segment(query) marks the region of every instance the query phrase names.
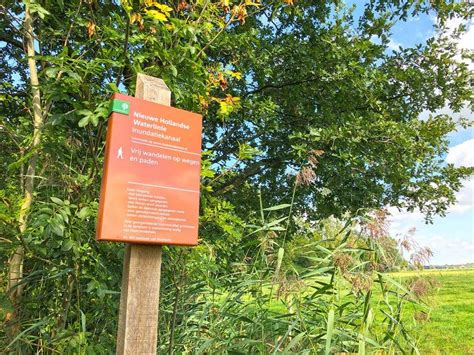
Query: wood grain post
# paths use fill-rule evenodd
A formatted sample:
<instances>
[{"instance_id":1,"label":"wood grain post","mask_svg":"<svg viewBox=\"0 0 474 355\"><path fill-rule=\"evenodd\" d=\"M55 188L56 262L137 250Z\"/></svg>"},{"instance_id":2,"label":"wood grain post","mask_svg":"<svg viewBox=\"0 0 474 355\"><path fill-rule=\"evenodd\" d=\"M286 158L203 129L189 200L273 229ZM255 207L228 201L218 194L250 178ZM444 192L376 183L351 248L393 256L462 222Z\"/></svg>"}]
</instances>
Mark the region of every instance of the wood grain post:
<instances>
[{"instance_id":1,"label":"wood grain post","mask_svg":"<svg viewBox=\"0 0 474 355\"><path fill-rule=\"evenodd\" d=\"M118 331L116 352L120 355L141 354L151 354L156 355L158 323L159 301L162 249L162 245L151 245L127 244L125 248ZM142 99L169 106L171 99L171 92L162 79L138 74L137 79L135 96Z\"/></svg>"}]
</instances>

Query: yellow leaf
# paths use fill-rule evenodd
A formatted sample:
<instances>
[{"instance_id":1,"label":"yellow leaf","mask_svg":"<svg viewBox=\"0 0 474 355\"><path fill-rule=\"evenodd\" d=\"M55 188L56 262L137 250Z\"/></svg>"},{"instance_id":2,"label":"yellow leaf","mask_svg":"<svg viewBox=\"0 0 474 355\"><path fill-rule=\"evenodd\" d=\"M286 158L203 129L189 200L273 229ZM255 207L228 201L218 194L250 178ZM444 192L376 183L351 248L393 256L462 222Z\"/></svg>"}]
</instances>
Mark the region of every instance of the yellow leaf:
<instances>
[{"instance_id":1,"label":"yellow leaf","mask_svg":"<svg viewBox=\"0 0 474 355\"><path fill-rule=\"evenodd\" d=\"M167 16L164 14L156 10L146 10L146 14L156 20L162 22L166 22L167 20Z\"/></svg>"},{"instance_id":2,"label":"yellow leaf","mask_svg":"<svg viewBox=\"0 0 474 355\"><path fill-rule=\"evenodd\" d=\"M228 103L225 101L221 101L220 103L219 112L221 115L226 116L230 114L233 110L233 105Z\"/></svg>"},{"instance_id":3,"label":"yellow leaf","mask_svg":"<svg viewBox=\"0 0 474 355\"><path fill-rule=\"evenodd\" d=\"M226 70L226 73L232 77L238 79L236 80L241 80L242 76L242 74L240 72L236 71L235 72L230 70Z\"/></svg>"},{"instance_id":4,"label":"yellow leaf","mask_svg":"<svg viewBox=\"0 0 474 355\"><path fill-rule=\"evenodd\" d=\"M132 7L129 0L121 0L121 4L124 9L127 13L130 13L132 9Z\"/></svg>"},{"instance_id":5,"label":"yellow leaf","mask_svg":"<svg viewBox=\"0 0 474 355\"><path fill-rule=\"evenodd\" d=\"M245 5L250 6L254 6L259 7L261 5L260 0L253 1L251 0L245 0Z\"/></svg>"},{"instance_id":6,"label":"yellow leaf","mask_svg":"<svg viewBox=\"0 0 474 355\"><path fill-rule=\"evenodd\" d=\"M139 17L141 17L140 14L136 13L133 13L130 17L130 23L133 24L137 21L139 21Z\"/></svg>"},{"instance_id":7,"label":"yellow leaf","mask_svg":"<svg viewBox=\"0 0 474 355\"><path fill-rule=\"evenodd\" d=\"M167 14L172 11L174 10L172 8L168 6L163 4L155 3L155 7L159 9L162 12L166 14Z\"/></svg>"},{"instance_id":8,"label":"yellow leaf","mask_svg":"<svg viewBox=\"0 0 474 355\"><path fill-rule=\"evenodd\" d=\"M229 94L227 94L225 99L226 101L227 102L237 107L240 105L240 97L234 97Z\"/></svg>"},{"instance_id":9,"label":"yellow leaf","mask_svg":"<svg viewBox=\"0 0 474 355\"><path fill-rule=\"evenodd\" d=\"M87 31L88 37L89 39L93 37L96 31L96 25L93 21L89 20L87 26Z\"/></svg>"},{"instance_id":10,"label":"yellow leaf","mask_svg":"<svg viewBox=\"0 0 474 355\"><path fill-rule=\"evenodd\" d=\"M218 18L217 21L217 23L220 29L224 28L226 24L226 22L220 18Z\"/></svg>"},{"instance_id":11,"label":"yellow leaf","mask_svg":"<svg viewBox=\"0 0 474 355\"><path fill-rule=\"evenodd\" d=\"M164 4L162 4L154 0L145 0L144 3L145 7L154 7L158 9L160 11L166 14L172 11L174 9Z\"/></svg>"},{"instance_id":12,"label":"yellow leaf","mask_svg":"<svg viewBox=\"0 0 474 355\"><path fill-rule=\"evenodd\" d=\"M219 114L223 116L227 116L231 113L236 109L240 107L240 97L234 97L230 95L227 95L225 99L221 99L219 102L220 107L219 108Z\"/></svg>"},{"instance_id":13,"label":"yellow leaf","mask_svg":"<svg viewBox=\"0 0 474 355\"><path fill-rule=\"evenodd\" d=\"M12 314L11 312L7 312L5 316L5 321L7 322L11 320L12 318Z\"/></svg>"},{"instance_id":14,"label":"yellow leaf","mask_svg":"<svg viewBox=\"0 0 474 355\"><path fill-rule=\"evenodd\" d=\"M222 4L224 7L228 7L230 5L230 1L228 0L222 0Z\"/></svg>"},{"instance_id":15,"label":"yellow leaf","mask_svg":"<svg viewBox=\"0 0 474 355\"><path fill-rule=\"evenodd\" d=\"M245 20L247 16L247 12L246 8L244 4L242 4L237 6L237 5L233 7L232 12L234 17L235 16L243 25L245 22Z\"/></svg>"}]
</instances>

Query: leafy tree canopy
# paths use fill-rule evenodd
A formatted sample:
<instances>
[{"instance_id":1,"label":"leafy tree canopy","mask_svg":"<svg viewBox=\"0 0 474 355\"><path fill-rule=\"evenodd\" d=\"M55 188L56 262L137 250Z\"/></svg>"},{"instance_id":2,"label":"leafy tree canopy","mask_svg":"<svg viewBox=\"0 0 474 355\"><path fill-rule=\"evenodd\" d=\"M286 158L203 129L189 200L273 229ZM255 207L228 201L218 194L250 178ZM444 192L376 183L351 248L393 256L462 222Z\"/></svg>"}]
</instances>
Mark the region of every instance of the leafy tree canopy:
<instances>
[{"instance_id":1,"label":"leafy tree canopy","mask_svg":"<svg viewBox=\"0 0 474 355\"><path fill-rule=\"evenodd\" d=\"M116 306L105 301L105 289L117 289L121 255L118 246L93 242L107 119L108 97L118 91L134 94L136 73L141 72L162 78L173 92L172 105L204 114L200 236L203 242L192 254L190 264L198 274L204 269L211 273L253 252L255 236L244 231L261 216L255 211L267 206L294 203L294 211L316 221L328 216L357 216L388 205L421 210L429 219L435 214L445 214L463 180L473 169L457 168L442 161L448 147L447 134L471 123L443 114L420 120L420 113L447 107L458 113L464 105L472 108L472 76L466 63L470 56L456 47L455 40L463 28L451 34L444 23L452 17L470 17L468 2L447 1L369 0L360 19L339 0L177 0L173 1L31 0L20 1L4 0L0 6L0 160L2 176L0 183L0 234L5 240L1 260L28 274L24 283L32 300L42 296L52 311L48 311L34 303L23 303L25 317L46 319L63 328L69 315L60 311L77 296L75 327L80 327L83 309L79 304L81 284L87 283L87 290L101 295L88 307L98 325ZM388 49L391 31L395 23L426 12L439 18L435 36L412 48ZM289 224L274 230L284 240L294 235ZM65 292L46 297L48 282ZM34 82L33 68L38 69L38 83ZM104 320L104 330L115 328ZM220 264L213 251L223 256ZM17 255L21 262L11 262Z\"/></svg>"},{"instance_id":2,"label":"leafy tree canopy","mask_svg":"<svg viewBox=\"0 0 474 355\"><path fill-rule=\"evenodd\" d=\"M34 26L45 118L43 153L39 162L51 174L61 174L71 157L83 162L75 169L77 191L92 188L96 193L106 117L105 102L110 93L122 89L133 95L135 72L141 72L162 77L171 88L176 106L203 112L205 116L204 146L207 151L203 180L206 199L231 202L246 209L258 186L267 197L275 201L284 200L295 174L301 174L306 186L297 191L298 205L317 217L338 216L388 205L420 209L430 218L434 213L442 214L454 200L454 192L460 188L460 179L470 171L443 164L442 157L447 149L446 135L462 124L445 115L431 116L426 120L419 120L420 113L448 106L456 111L472 101L472 84L467 65L458 60L459 51L444 31L443 22L452 15L467 16L467 9L458 3L420 4L413 2L368 2L362 17L357 20L340 2L286 1L261 2L198 1L163 4L156 1L125 2L75 1L31 1L36 20ZM22 3L8 1L2 8L2 110L5 141L12 153L5 161L11 171L19 169L22 151L27 149L30 130L28 75L22 41ZM416 47L390 51L387 47L393 24L411 15L434 10L440 19L437 35ZM16 141L21 147L11 148Z\"/></svg>"}]
</instances>

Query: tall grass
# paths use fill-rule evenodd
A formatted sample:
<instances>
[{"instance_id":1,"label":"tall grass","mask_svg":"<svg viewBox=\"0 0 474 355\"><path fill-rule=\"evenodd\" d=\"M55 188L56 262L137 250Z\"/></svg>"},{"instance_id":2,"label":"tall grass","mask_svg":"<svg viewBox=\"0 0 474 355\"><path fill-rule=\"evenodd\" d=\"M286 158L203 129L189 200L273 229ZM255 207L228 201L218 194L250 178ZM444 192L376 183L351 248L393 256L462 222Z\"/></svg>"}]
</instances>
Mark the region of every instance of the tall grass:
<instances>
[{"instance_id":1,"label":"tall grass","mask_svg":"<svg viewBox=\"0 0 474 355\"><path fill-rule=\"evenodd\" d=\"M240 243L234 246L232 259L220 257L216 243L203 242L196 249L167 247L163 267L159 330L159 353L224 353L271 354L286 352L317 353L358 352L362 354L377 351L389 353L417 352L417 342L403 318L406 307L423 307L409 289L383 272L386 255L380 251L380 240L369 235L354 221L341 222L333 219L313 223L298 214L289 203L265 208L262 200L260 212L246 224ZM0 345L6 351L29 353L110 353L115 349L122 253L120 245L96 244L92 237L94 206L78 207L63 201L52 201L34 212L35 222L25 238L27 254L26 276L23 281L24 295L18 316L19 324L3 323ZM21 330L13 339L6 334L14 326ZM64 228L56 227L54 220L61 218ZM4 314L8 314L10 305L3 303Z\"/></svg>"},{"instance_id":2,"label":"tall grass","mask_svg":"<svg viewBox=\"0 0 474 355\"><path fill-rule=\"evenodd\" d=\"M323 226L296 232L292 237L285 240L289 226L288 222L291 217L290 205L281 205L268 208L261 208L260 223L248 225L248 236L252 236L247 245L241 245L242 250L252 249L254 253L247 251L242 261L233 263L231 273L208 273L205 278L196 281L188 278L177 287L165 287L165 298L180 297L179 304L161 308L161 324L169 324L173 326L160 328L160 352L168 350L166 342L173 338L173 351L189 353L256 353L267 354L284 352L315 353L357 352L362 353L380 351L389 353L408 352L418 353L416 340L403 320L404 307L423 307L406 287L379 270L383 268L384 258L378 251L378 240L359 233L352 223L343 224L335 220L324 221ZM213 257L212 246L202 245L209 248L206 254ZM186 258L177 269L186 269ZM374 299L374 289L378 289L379 298Z\"/></svg>"}]
</instances>

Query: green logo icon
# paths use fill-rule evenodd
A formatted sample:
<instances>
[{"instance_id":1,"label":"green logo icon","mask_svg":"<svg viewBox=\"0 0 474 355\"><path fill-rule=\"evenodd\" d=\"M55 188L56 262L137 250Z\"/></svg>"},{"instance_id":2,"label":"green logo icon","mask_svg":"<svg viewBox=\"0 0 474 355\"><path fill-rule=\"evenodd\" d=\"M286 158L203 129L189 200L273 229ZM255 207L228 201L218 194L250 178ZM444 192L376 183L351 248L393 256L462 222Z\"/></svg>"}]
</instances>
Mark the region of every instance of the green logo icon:
<instances>
[{"instance_id":1,"label":"green logo icon","mask_svg":"<svg viewBox=\"0 0 474 355\"><path fill-rule=\"evenodd\" d=\"M113 112L128 115L130 110L130 103L126 101L118 99L113 99L111 102L111 104L109 110L109 114Z\"/></svg>"}]
</instances>

